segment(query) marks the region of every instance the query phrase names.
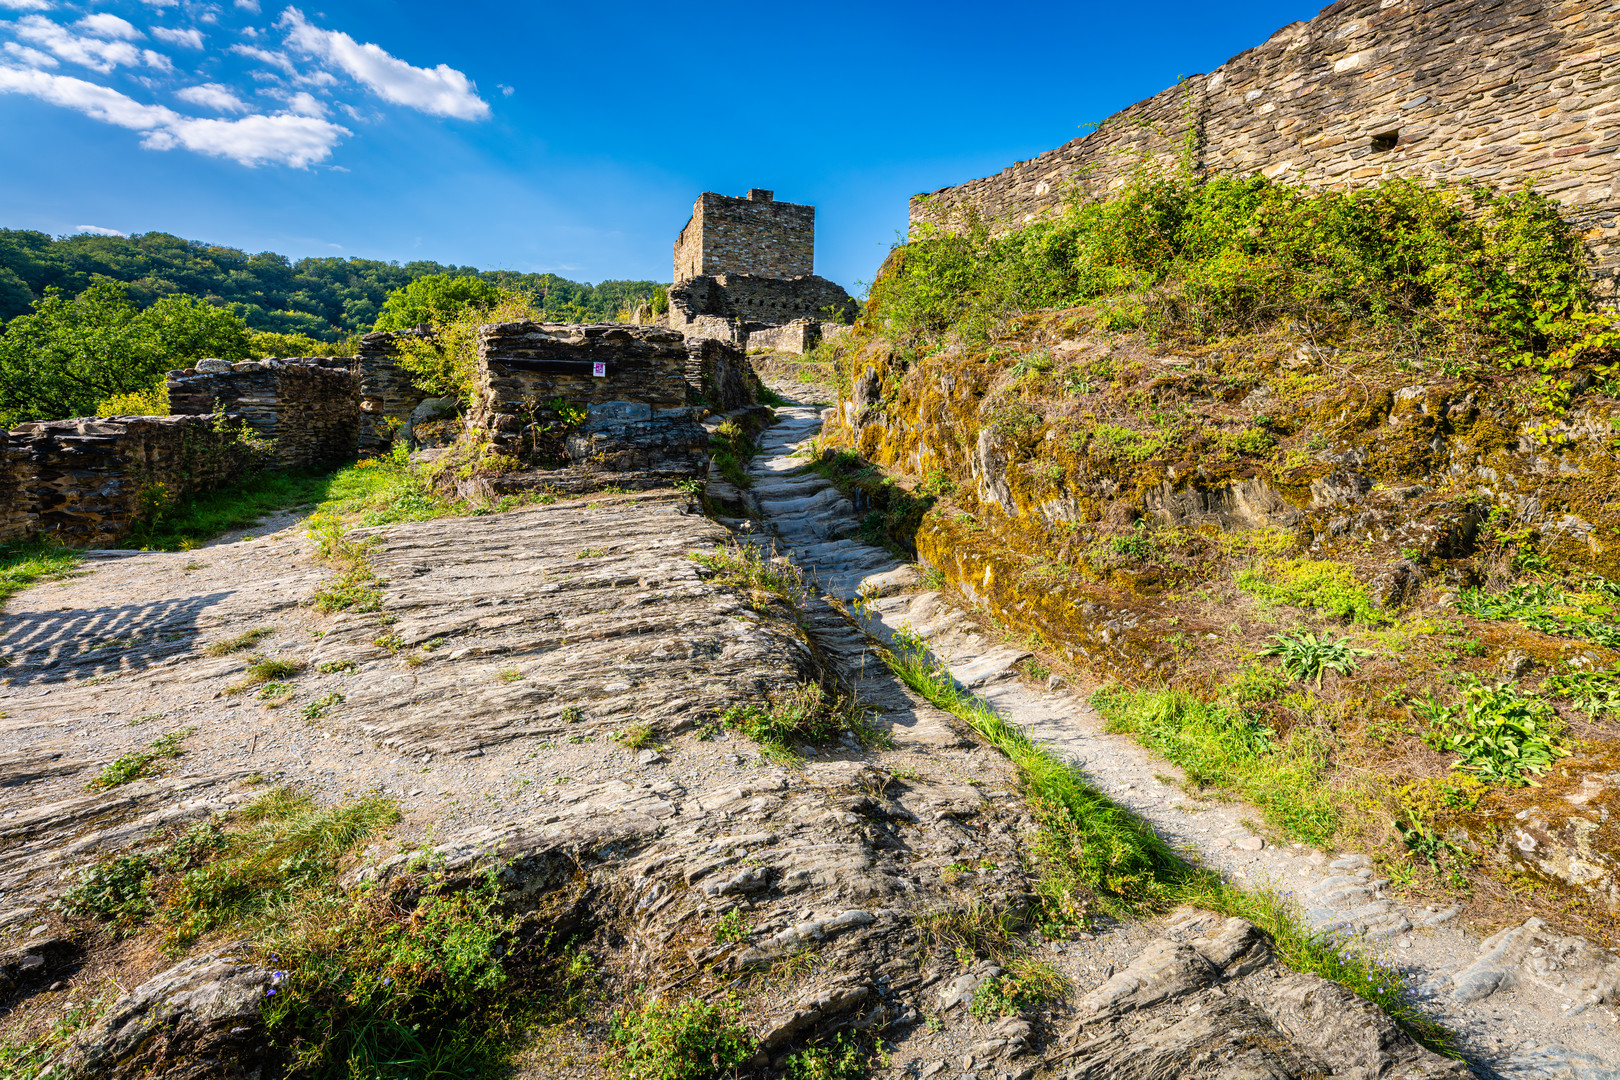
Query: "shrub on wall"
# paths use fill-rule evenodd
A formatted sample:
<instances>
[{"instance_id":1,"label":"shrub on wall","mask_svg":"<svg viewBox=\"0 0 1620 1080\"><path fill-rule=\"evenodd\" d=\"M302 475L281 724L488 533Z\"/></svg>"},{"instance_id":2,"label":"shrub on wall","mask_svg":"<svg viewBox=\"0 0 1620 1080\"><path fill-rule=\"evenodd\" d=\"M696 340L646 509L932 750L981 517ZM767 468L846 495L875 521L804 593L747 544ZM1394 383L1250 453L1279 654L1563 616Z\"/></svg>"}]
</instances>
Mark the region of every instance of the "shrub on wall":
<instances>
[{"instance_id":1,"label":"shrub on wall","mask_svg":"<svg viewBox=\"0 0 1620 1080\"><path fill-rule=\"evenodd\" d=\"M1582 247L1550 198L1529 190L1503 194L1401 180L1351 192L1315 190L1255 176L1200 179L1145 168L1110 199L1072 201L1053 218L998 237L975 221L960 235L922 231L874 288L873 315L882 328L903 339L934 337L951 330L984 337L1008 313L1135 293L1145 301L1112 308L1112 328L1179 326L1200 333L1233 332L1284 316L1320 318L1400 331L1450 346L1488 350L1509 358L1543 355L1572 339L1569 327L1592 306Z\"/></svg>"}]
</instances>

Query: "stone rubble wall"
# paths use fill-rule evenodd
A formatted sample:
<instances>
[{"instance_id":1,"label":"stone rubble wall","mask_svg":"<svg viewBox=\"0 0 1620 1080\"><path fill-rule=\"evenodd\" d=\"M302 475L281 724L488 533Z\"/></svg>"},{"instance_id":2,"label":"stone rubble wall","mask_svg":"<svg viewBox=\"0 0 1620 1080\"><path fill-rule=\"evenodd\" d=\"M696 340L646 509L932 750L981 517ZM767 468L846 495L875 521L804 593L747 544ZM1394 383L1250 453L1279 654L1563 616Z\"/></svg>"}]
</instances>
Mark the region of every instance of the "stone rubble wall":
<instances>
[{"instance_id":1,"label":"stone rubble wall","mask_svg":"<svg viewBox=\"0 0 1620 1080\"><path fill-rule=\"evenodd\" d=\"M415 387L408 372L398 365L396 342L401 338L426 336L426 330L420 329L372 333L361 338L356 364L359 398L358 451L362 457L385 453L392 444L394 434L410 417L414 409L431 395Z\"/></svg>"},{"instance_id":2,"label":"stone rubble wall","mask_svg":"<svg viewBox=\"0 0 1620 1080\"><path fill-rule=\"evenodd\" d=\"M560 398L577 407L629 400L659 411L686 408L688 348L681 332L660 327L623 324L558 324L523 321L488 325L481 329L479 356L474 381L472 426L490 431L495 444L515 449L522 446L522 431L545 401ZM594 374L597 365L602 365L603 375Z\"/></svg>"},{"instance_id":3,"label":"stone rubble wall","mask_svg":"<svg viewBox=\"0 0 1620 1080\"><path fill-rule=\"evenodd\" d=\"M847 291L832 281L813 275L782 279L752 275L726 274L699 277L673 285L669 291L670 307L667 325L690 336L719 337L724 340L739 340L733 324L739 320L749 325L749 329L778 326L798 319L825 320L829 309L834 309L844 319L853 320L859 307Z\"/></svg>"},{"instance_id":4,"label":"stone rubble wall","mask_svg":"<svg viewBox=\"0 0 1620 1080\"><path fill-rule=\"evenodd\" d=\"M1197 167L1216 173L1257 174L1319 186L1356 187L1400 177L1482 183L1507 191L1529 182L1566 205L1570 221L1583 233L1605 295L1620 295L1620 154L1620 4L1612 0L1339 0L1307 22L1296 22L1216 69L1114 114L1093 133L990 176L910 199L910 225L961 229L976 217L997 228L1017 227L1057 208L1068 192L1092 197L1118 187L1143 160L1172 166L1189 129L1196 138Z\"/></svg>"},{"instance_id":5,"label":"stone rubble wall","mask_svg":"<svg viewBox=\"0 0 1620 1080\"><path fill-rule=\"evenodd\" d=\"M688 358L685 375L691 401L705 403L714 413L726 413L755 403L755 378L745 353L741 348L723 341L705 338L694 338L687 341Z\"/></svg>"},{"instance_id":6,"label":"stone rubble wall","mask_svg":"<svg viewBox=\"0 0 1620 1080\"><path fill-rule=\"evenodd\" d=\"M178 416L224 412L241 416L259 435L274 442L273 465L282 468L300 468L351 457L356 453L360 412L354 371L355 357L322 357L240 362L227 366L220 361L198 363L225 370L188 369L171 372L167 381L171 414Z\"/></svg>"},{"instance_id":7,"label":"stone rubble wall","mask_svg":"<svg viewBox=\"0 0 1620 1080\"><path fill-rule=\"evenodd\" d=\"M749 330L745 344L749 350L766 349L793 354L802 355L824 340L829 340L847 333L851 330L850 326L821 320L807 319L798 319L782 325Z\"/></svg>"},{"instance_id":8,"label":"stone rubble wall","mask_svg":"<svg viewBox=\"0 0 1620 1080\"><path fill-rule=\"evenodd\" d=\"M736 198L705 191L694 203L692 216L674 245L674 283L697 277L724 274L749 274L788 279L813 274L815 207L806 205L775 202L771 191L752 190L746 198Z\"/></svg>"},{"instance_id":9,"label":"stone rubble wall","mask_svg":"<svg viewBox=\"0 0 1620 1080\"><path fill-rule=\"evenodd\" d=\"M213 416L85 418L24 423L0 435L0 495L5 499L0 514L0 542L42 534L74 547L105 546L126 536L156 501L229 484L257 461L235 435L247 418L227 413L225 430L217 430Z\"/></svg>"}]
</instances>

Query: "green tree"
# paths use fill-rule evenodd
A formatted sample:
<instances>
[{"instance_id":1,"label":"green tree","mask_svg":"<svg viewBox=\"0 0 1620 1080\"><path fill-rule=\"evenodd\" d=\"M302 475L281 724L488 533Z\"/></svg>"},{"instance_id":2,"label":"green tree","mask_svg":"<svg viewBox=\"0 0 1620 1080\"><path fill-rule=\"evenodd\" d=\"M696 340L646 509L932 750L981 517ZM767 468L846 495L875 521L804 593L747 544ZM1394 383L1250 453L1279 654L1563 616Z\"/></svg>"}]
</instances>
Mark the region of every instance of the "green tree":
<instances>
[{"instance_id":1,"label":"green tree","mask_svg":"<svg viewBox=\"0 0 1620 1080\"><path fill-rule=\"evenodd\" d=\"M115 395L147 391L166 370L209 356L238 361L248 355L248 328L237 315L193 297L164 296L143 311L134 304L121 283L97 281L72 300L50 286L29 313L10 319L0 337L0 424L94 415L99 403Z\"/></svg>"},{"instance_id":2,"label":"green tree","mask_svg":"<svg viewBox=\"0 0 1620 1080\"><path fill-rule=\"evenodd\" d=\"M435 274L420 278L403 287L390 291L374 326L375 331L389 331L407 329L425 324L442 325L455 321L469 308L488 310L501 300L502 290L473 276L459 276L448 274Z\"/></svg>"}]
</instances>

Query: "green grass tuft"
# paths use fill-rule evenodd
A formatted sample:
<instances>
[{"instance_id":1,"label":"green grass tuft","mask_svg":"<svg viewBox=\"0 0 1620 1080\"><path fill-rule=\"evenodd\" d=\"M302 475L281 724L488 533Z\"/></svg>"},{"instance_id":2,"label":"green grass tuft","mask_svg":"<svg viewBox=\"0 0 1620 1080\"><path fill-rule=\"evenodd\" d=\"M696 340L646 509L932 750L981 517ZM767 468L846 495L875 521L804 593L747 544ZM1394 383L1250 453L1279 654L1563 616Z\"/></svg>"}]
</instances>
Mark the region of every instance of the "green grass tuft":
<instances>
[{"instance_id":1,"label":"green grass tuft","mask_svg":"<svg viewBox=\"0 0 1620 1080\"><path fill-rule=\"evenodd\" d=\"M194 728L187 727L167 734L154 741L149 748L123 755L103 769L97 777L86 785L88 791L103 791L140 779L157 775L161 772L161 761L181 756L185 752L180 744L195 732Z\"/></svg>"},{"instance_id":2,"label":"green grass tuft","mask_svg":"<svg viewBox=\"0 0 1620 1080\"><path fill-rule=\"evenodd\" d=\"M0 603L38 581L60 581L76 576L83 561L82 554L43 540L0 545Z\"/></svg>"}]
</instances>

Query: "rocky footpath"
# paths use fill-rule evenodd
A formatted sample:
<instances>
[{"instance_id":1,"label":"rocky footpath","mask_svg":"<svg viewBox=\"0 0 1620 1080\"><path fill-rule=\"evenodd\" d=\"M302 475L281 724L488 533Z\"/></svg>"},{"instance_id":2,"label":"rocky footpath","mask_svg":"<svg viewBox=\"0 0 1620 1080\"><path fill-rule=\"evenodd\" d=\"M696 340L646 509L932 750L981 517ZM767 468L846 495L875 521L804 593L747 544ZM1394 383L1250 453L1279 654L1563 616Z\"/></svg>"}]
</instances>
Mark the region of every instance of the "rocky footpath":
<instances>
[{"instance_id":1,"label":"rocky footpath","mask_svg":"<svg viewBox=\"0 0 1620 1080\"><path fill-rule=\"evenodd\" d=\"M1093 783L1151 823L1160 834L1197 859L1243 884L1275 888L1295 896L1312 928L1360 942L1403 971L1434 1016L1456 1032L1469 1060L1486 1075L1549 1077L1620 1077L1620 1050L1614 1005L1620 1004L1620 958L1583 940L1552 932L1537 918L1482 940L1454 925L1460 909L1406 905L1364 855L1327 855L1302 847L1273 847L1252 830L1246 807L1192 798L1176 783L1180 771L1127 737L1105 734L1103 721L1080 694L1057 678L1038 684L1022 676L1017 665L1031 655L956 607L944 594L922 588L915 569L883 549L855 540L861 518L848 498L826 479L805 469L810 441L834 413L801 406L778 410L779 424L765 433L750 495L776 542L827 593L849 605L850 616L878 640L891 641L897 629L920 634L957 680L1080 769ZM1105 1071L1078 1075L1136 1075Z\"/></svg>"}]
</instances>

